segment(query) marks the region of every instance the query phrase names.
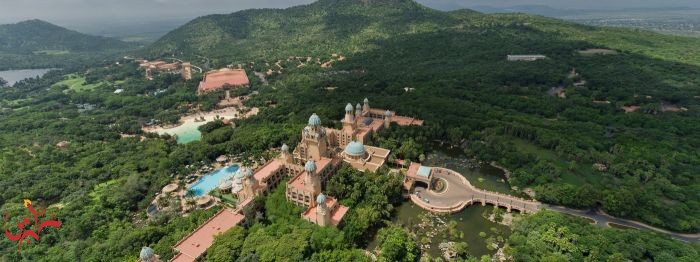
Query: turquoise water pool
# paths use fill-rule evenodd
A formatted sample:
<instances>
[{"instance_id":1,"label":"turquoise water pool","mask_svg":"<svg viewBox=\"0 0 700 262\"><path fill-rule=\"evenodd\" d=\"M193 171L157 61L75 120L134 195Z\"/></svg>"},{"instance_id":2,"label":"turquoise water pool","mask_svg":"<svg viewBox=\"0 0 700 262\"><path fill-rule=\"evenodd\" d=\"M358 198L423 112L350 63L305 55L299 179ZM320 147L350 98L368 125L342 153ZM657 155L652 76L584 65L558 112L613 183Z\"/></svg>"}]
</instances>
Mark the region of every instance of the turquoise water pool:
<instances>
[{"instance_id":1,"label":"turquoise water pool","mask_svg":"<svg viewBox=\"0 0 700 262\"><path fill-rule=\"evenodd\" d=\"M239 168L238 164L220 169L201 177L198 181L189 188L190 190L194 191L194 194L199 197L207 194L218 186L220 181L231 178Z\"/></svg>"},{"instance_id":2,"label":"turquoise water pool","mask_svg":"<svg viewBox=\"0 0 700 262\"><path fill-rule=\"evenodd\" d=\"M198 127L205 123L196 123L198 124L188 125L183 125L183 128L179 129L175 133L177 136L177 143L182 144L184 144L195 141L199 141L201 138L201 133L198 129Z\"/></svg>"}]
</instances>

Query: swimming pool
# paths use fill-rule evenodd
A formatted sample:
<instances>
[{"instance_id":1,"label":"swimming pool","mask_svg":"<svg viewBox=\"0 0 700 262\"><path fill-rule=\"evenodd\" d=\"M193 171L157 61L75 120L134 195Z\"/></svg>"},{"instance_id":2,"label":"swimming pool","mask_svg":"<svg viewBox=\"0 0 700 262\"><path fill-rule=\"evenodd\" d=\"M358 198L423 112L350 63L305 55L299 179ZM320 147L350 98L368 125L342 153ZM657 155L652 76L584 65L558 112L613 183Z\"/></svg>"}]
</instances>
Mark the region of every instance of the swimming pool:
<instances>
[{"instance_id":1,"label":"swimming pool","mask_svg":"<svg viewBox=\"0 0 700 262\"><path fill-rule=\"evenodd\" d=\"M207 194L218 186L221 180L229 179L234 176L235 172L239 169L239 165L233 165L215 171L206 175L202 177L188 189L194 191L194 194L199 197Z\"/></svg>"}]
</instances>

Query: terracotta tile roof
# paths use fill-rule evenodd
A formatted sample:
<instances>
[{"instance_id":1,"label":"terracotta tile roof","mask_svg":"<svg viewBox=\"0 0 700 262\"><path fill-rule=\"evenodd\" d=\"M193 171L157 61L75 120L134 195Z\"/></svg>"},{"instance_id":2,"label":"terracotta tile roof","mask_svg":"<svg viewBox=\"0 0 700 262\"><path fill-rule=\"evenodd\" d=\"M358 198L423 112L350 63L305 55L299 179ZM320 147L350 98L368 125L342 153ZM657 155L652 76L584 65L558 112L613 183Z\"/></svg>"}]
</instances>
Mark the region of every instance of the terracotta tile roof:
<instances>
[{"instance_id":1,"label":"terracotta tile roof","mask_svg":"<svg viewBox=\"0 0 700 262\"><path fill-rule=\"evenodd\" d=\"M267 163L261 168L257 170L254 174L254 177L257 181L262 182L266 181L270 177L282 167L282 162L277 159L273 159Z\"/></svg>"},{"instance_id":2,"label":"terracotta tile roof","mask_svg":"<svg viewBox=\"0 0 700 262\"><path fill-rule=\"evenodd\" d=\"M289 180L288 184L288 188L294 188L302 191L305 189L304 184L304 176L307 174L305 173L307 172L303 171L301 172L290 180Z\"/></svg>"},{"instance_id":3,"label":"terracotta tile roof","mask_svg":"<svg viewBox=\"0 0 700 262\"><path fill-rule=\"evenodd\" d=\"M244 216L229 209L223 209L192 233L187 236L178 243L174 248L176 250L180 253L173 261L193 261L204 253L212 244L215 236L228 230L239 224L244 218Z\"/></svg>"},{"instance_id":4,"label":"terracotta tile roof","mask_svg":"<svg viewBox=\"0 0 700 262\"><path fill-rule=\"evenodd\" d=\"M418 119L410 117L400 116L398 116L394 115L396 116L392 116L391 121L396 123L401 126L406 126L413 125L422 126L423 124L423 120Z\"/></svg>"},{"instance_id":5,"label":"terracotta tile roof","mask_svg":"<svg viewBox=\"0 0 700 262\"><path fill-rule=\"evenodd\" d=\"M339 204L337 200L331 197L326 197L326 205L332 211L331 218L331 223L337 226L342 220L345 215L350 208ZM316 221L317 216L316 214L316 210L318 206L312 207L306 210L302 215L305 218L311 221Z\"/></svg>"},{"instance_id":6,"label":"terracotta tile roof","mask_svg":"<svg viewBox=\"0 0 700 262\"><path fill-rule=\"evenodd\" d=\"M333 213L331 217L331 222L335 225L337 226L348 211L349 209L350 208L342 205L339 205L339 206Z\"/></svg>"},{"instance_id":7,"label":"terracotta tile roof","mask_svg":"<svg viewBox=\"0 0 700 262\"><path fill-rule=\"evenodd\" d=\"M246 73L244 69L222 69L222 70L211 72L207 74L202 82L200 82L198 89L198 93L204 93L208 92L215 91L222 88L226 85L237 87L249 85L249 80Z\"/></svg>"}]
</instances>

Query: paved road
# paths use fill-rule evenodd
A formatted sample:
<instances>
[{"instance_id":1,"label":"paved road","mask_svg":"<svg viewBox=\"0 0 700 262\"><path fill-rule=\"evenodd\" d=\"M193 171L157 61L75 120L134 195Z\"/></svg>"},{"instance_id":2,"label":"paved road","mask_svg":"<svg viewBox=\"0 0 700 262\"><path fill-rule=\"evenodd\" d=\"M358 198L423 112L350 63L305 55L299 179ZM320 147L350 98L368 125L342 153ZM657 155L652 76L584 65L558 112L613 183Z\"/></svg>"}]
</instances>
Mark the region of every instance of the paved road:
<instances>
[{"instance_id":1,"label":"paved road","mask_svg":"<svg viewBox=\"0 0 700 262\"><path fill-rule=\"evenodd\" d=\"M669 235L672 238L687 242L700 242L700 234L686 234L674 232L655 227L636 221L619 218L611 216L600 210L580 210L559 206L543 204L535 201L529 201L519 198L498 193L482 190L474 187L458 173L447 169L433 168L435 178L447 180L447 188L444 192L439 193L419 187L416 187L415 191L424 205L437 208L445 208L452 207L471 200L471 204L480 203L484 200L489 204L497 204L503 207L510 206L514 209L521 210L528 212L536 212L542 208L545 209L591 219L597 226L607 228L612 223L641 230L646 230Z\"/></svg>"},{"instance_id":2,"label":"paved road","mask_svg":"<svg viewBox=\"0 0 700 262\"><path fill-rule=\"evenodd\" d=\"M686 242L700 242L700 234L686 234L673 232L655 227L636 221L619 218L611 216L602 211L597 209L585 210L581 210L558 206L543 204L541 208L586 218L593 220L597 226L605 228L610 227L610 223L616 224L641 230L646 230L669 235L672 238Z\"/></svg>"}]
</instances>

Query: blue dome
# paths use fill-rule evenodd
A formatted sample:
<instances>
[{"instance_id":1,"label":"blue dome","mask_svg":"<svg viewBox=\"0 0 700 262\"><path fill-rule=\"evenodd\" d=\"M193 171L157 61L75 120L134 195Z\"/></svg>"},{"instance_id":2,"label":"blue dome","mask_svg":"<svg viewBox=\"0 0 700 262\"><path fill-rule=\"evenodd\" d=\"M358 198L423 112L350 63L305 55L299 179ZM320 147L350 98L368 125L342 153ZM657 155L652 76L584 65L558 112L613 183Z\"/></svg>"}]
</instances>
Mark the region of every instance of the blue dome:
<instances>
[{"instance_id":1,"label":"blue dome","mask_svg":"<svg viewBox=\"0 0 700 262\"><path fill-rule=\"evenodd\" d=\"M346 146L345 151L346 154L352 156L364 156L365 152L365 148L363 144L359 142L355 141L353 141Z\"/></svg>"},{"instance_id":2,"label":"blue dome","mask_svg":"<svg viewBox=\"0 0 700 262\"><path fill-rule=\"evenodd\" d=\"M287 152L289 151L289 147L285 144L283 144L281 148L281 149L283 152Z\"/></svg>"},{"instance_id":3,"label":"blue dome","mask_svg":"<svg viewBox=\"0 0 700 262\"><path fill-rule=\"evenodd\" d=\"M305 165L304 168L307 172L312 172L316 171L316 166L315 161L311 160L308 160Z\"/></svg>"},{"instance_id":4,"label":"blue dome","mask_svg":"<svg viewBox=\"0 0 700 262\"><path fill-rule=\"evenodd\" d=\"M326 196L322 193L321 193L317 196L316 201L319 205L320 204L324 203L325 205L326 200Z\"/></svg>"},{"instance_id":5,"label":"blue dome","mask_svg":"<svg viewBox=\"0 0 700 262\"><path fill-rule=\"evenodd\" d=\"M308 125L315 126L319 126L321 124L321 120L319 116L315 113L309 118L308 123Z\"/></svg>"},{"instance_id":6,"label":"blue dome","mask_svg":"<svg viewBox=\"0 0 700 262\"><path fill-rule=\"evenodd\" d=\"M140 259L143 261L150 261L155 255L155 254L154 250L149 247L143 247L140 252Z\"/></svg>"},{"instance_id":7,"label":"blue dome","mask_svg":"<svg viewBox=\"0 0 700 262\"><path fill-rule=\"evenodd\" d=\"M357 111L358 110L362 110L362 107L359 103L355 105L357 106L355 107Z\"/></svg>"},{"instance_id":8,"label":"blue dome","mask_svg":"<svg viewBox=\"0 0 700 262\"><path fill-rule=\"evenodd\" d=\"M348 103L345 108L345 111L348 112L352 112L353 108L351 104L349 103Z\"/></svg>"},{"instance_id":9,"label":"blue dome","mask_svg":"<svg viewBox=\"0 0 700 262\"><path fill-rule=\"evenodd\" d=\"M387 110L386 110L384 114L386 116L391 116L391 111Z\"/></svg>"},{"instance_id":10,"label":"blue dome","mask_svg":"<svg viewBox=\"0 0 700 262\"><path fill-rule=\"evenodd\" d=\"M368 98L365 98L364 101L364 103L369 103L369 102Z\"/></svg>"}]
</instances>

